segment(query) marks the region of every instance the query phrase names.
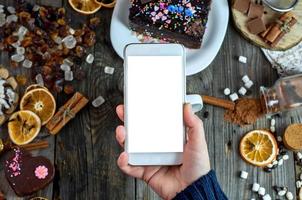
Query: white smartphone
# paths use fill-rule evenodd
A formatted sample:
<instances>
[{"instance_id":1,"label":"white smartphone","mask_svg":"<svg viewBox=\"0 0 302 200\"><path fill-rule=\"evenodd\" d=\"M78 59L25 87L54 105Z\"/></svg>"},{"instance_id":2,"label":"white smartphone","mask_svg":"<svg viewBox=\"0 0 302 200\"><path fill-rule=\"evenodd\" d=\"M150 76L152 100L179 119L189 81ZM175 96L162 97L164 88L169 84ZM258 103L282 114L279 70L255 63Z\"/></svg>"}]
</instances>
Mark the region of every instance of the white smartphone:
<instances>
[{"instance_id":1,"label":"white smartphone","mask_svg":"<svg viewBox=\"0 0 302 200\"><path fill-rule=\"evenodd\" d=\"M185 70L185 51L183 46L179 44L129 44L124 51L124 79L125 93L124 97L125 109L125 122L126 134L125 149L129 156L129 164L134 165L178 165L182 163L183 152L185 141L185 127L183 121L183 106L185 102L186 87L185 86L186 81Z\"/></svg>"}]
</instances>

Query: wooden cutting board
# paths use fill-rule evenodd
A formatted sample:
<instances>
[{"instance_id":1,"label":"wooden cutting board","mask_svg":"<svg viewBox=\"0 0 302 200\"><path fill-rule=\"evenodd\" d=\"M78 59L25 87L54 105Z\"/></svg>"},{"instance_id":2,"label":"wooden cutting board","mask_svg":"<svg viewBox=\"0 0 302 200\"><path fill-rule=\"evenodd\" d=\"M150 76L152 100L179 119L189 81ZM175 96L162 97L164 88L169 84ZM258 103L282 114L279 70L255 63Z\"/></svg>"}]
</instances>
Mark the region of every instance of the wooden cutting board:
<instances>
[{"instance_id":1,"label":"wooden cutting board","mask_svg":"<svg viewBox=\"0 0 302 200\"><path fill-rule=\"evenodd\" d=\"M238 30L243 36L245 38L253 43L258 46L269 49L274 50L286 50L296 45L301 41L302 41L302 1L299 1L299 2L296 6L292 11L295 15L298 21L292 28L290 32L286 34L280 42L273 48L268 45L257 35L251 34L247 28L245 23L249 20L246 14L244 14L232 8L232 15L234 23L235 26ZM263 17L265 24L268 24L275 21L281 14L281 13L276 12L271 9L264 4L265 9L265 13Z\"/></svg>"}]
</instances>

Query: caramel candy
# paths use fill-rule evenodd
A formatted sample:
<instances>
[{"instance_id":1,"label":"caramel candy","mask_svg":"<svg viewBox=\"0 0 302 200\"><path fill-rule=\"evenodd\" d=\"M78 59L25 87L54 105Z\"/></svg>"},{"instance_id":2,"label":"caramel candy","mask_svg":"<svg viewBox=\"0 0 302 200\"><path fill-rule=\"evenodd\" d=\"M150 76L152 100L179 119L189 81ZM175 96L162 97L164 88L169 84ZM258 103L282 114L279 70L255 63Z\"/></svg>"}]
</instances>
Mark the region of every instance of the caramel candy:
<instances>
[{"instance_id":1,"label":"caramel candy","mask_svg":"<svg viewBox=\"0 0 302 200\"><path fill-rule=\"evenodd\" d=\"M235 0L234 5L233 3L233 8L245 14L246 13L248 12L250 3L250 0Z\"/></svg>"},{"instance_id":2,"label":"caramel candy","mask_svg":"<svg viewBox=\"0 0 302 200\"><path fill-rule=\"evenodd\" d=\"M266 30L266 27L262 19L258 17L259 18L256 18L247 22L247 27L249 31L253 34L257 34L256 35Z\"/></svg>"},{"instance_id":3,"label":"caramel candy","mask_svg":"<svg viewBox=\"0 0 302 200\"><path fill-rule=\"evenodd\" d=\"M252 19L255 18L261 18L263 16L264 12L264 6L259 4L251 3L250 4L248 14L248 18Z\"/></svg>"}]
</instances>

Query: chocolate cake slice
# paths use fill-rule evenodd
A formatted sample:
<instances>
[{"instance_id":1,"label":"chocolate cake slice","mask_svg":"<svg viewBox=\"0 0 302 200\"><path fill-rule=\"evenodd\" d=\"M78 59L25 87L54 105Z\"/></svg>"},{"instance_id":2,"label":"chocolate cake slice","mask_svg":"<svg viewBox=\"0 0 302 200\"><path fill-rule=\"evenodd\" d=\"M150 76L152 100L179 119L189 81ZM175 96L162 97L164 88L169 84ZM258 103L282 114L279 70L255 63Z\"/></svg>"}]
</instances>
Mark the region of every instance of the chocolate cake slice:
<instances>
[{"instance_id":1,"label":"chocolate cake slice","mask_svg":"<svg viewBox=\"0 0 302 200\"><path fill-rule=\"evenodd\" d=\"M135 32L153 37L167 42L180 43L187 47L196 49L200 48L208 19L208 15L210 10L211 0L131 0L130 15L129 13L130 28Z\"/></svg>"}]
</instances>

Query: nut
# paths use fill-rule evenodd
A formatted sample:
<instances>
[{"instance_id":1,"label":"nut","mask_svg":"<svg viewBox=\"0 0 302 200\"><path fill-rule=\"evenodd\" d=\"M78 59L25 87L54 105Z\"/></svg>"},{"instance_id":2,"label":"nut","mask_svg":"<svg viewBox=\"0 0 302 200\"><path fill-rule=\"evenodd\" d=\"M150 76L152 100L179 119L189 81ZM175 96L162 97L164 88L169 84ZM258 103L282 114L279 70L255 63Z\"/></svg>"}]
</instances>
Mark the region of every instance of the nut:
<instances>
[{"instance_id":1,"label":"nut","mask_svg":"<svg viewBox=\"0 0 302 200\"><path fill-rule=\"evenodd\" d=\"M0 78L5 79L7 79L9 76L9 72L6 68L2 67L0 67Z\"/></svg>"},{"instance_id":2,"label":"nut","mask_svg":"<svg viewBox=\"0 0 302 200\"><path fill-rule=\"evenodd\" d=\"M18 86L18 84L15 78L14 77L9 77L7 80L6 79L7 83L11 86L13 90L16 90Z\"/></svg>"}]
</instances>

